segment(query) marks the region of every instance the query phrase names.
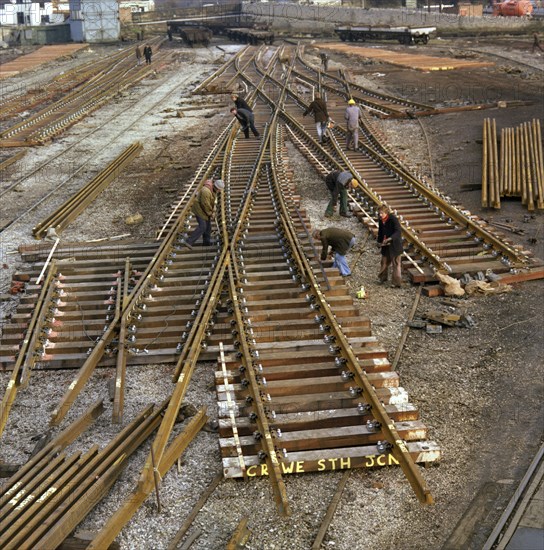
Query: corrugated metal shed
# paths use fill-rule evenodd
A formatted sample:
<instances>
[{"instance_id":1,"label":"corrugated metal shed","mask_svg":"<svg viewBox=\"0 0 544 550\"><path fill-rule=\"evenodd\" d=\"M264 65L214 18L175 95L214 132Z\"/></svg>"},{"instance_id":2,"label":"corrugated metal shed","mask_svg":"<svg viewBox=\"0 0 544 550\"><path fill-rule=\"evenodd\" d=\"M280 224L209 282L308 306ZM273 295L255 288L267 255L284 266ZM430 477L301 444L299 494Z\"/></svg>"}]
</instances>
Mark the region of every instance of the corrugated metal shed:
<instances>
[{"instance_id":1,"label":"corrugated metal shed","mask_svg":"<svg viewBox=\"0 0 544 550\"><path fill-rule=\"evenodd\" d=\"M114 42L119 40L120 33L119 10L119 3L115 0L70 0L70 24L72 40L79 42L95 43L108 42Z\"/></svg>"}]
</instances>

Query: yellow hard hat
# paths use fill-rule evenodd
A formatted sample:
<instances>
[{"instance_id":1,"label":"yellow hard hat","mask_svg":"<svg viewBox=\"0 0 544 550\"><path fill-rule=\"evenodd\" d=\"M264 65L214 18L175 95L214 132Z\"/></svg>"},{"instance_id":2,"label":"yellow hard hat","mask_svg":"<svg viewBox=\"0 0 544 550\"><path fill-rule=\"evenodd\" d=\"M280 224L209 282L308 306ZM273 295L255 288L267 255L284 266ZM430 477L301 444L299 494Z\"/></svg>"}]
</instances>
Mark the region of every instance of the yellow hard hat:
<instances>
[{"instance_id":1,"label":"yellow hard hat","mask_svg":"<svg viewBox=\"0 0 544 550\"><path fill-rule=\"evenodd\" d=\"M355 105L356 103L354 99L349 99L348 104L351 105Z\"/></svg>"},{"instance_id":2,"label":"yellow hard hat","mask_svg":"<svg viewBox=\"0 0 544 550\"><path fill-rule=\"evenodd\" d=\"M352 179L351 182L353 188L356 188L359 184L357 180L356 179Z\"/></svg>"}]
</instances>

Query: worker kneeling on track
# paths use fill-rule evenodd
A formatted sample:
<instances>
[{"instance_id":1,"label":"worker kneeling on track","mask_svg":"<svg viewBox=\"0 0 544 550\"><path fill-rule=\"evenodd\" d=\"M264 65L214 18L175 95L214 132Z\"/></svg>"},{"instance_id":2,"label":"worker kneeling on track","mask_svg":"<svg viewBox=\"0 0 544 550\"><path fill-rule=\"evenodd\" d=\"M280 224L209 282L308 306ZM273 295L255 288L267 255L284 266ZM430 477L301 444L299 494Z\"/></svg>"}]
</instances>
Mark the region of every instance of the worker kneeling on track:
<instances>
[{"instance_id":1,"label":"worker kneeling on track","mask_svg":"<svg viewBox=\"0 0 544 550\"><path fill-rule=\"evenodd\" d=\"M320 230L314 230L313 235L314 239L321 241L322 245L321 260L324 262L329 254L329 246L331 249L331 255L333 255L333 266L339 269L341 275L345 277L350 276L351 272L345 256L355 244L356 240L354 234L349 231L333 227Z\"/></svg>"},{"instance_id":2,"label":"worker kneeling on track","mask_svg":"<svg viewBox=\"0 0 544 550\"><path fill-rule=\"evenodd\" d=\"M221 192L224 188L224 181L219 179L215 180L209 179L204 182L198 194L197 198L193 204L192 210L196 217L198 225L189 235L183 244L187 247L191 249L200 236L203 236L203 245L208 247L211 243L211 239L212 221L215 217L217 193Z\"/></svg>"},{"instance_id":3,"label":"worker kneeling on track","mask_svg":"<svg viewBox=\"0 0 544 550\"><path fill-rule=\"evenodd\" d=\"M340 216L348 218L352 216L348 209L348 190L358 187L358 182L349 171L332 171L325 177L325 182L331 194L331 198L325 212L325 217L332 218L335 212L338 199L340 199Z\"/></svg>"}]
</instances>

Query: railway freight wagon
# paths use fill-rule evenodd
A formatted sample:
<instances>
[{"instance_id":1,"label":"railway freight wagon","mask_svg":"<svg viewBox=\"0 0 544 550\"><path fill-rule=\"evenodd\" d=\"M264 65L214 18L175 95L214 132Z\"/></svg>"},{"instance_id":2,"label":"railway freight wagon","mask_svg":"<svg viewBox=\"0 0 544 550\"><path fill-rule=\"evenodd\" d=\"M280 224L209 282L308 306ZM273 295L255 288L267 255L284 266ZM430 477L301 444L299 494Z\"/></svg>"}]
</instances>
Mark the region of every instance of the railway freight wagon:
<instances>
[{"instance_id":1,"label":"railway freight wagon","mask_svg":"<svg viewBox=\"0 0 544 550\"><path fill-rule=\"evenodd\" d=\"M364 42L367 40L397 40L402 44L416 44L421 43L426 44L429 40L432 34L436 32L436 27L419 27L415 28L405 27L374 27L370 26L362 27L345 26L336 28L335 32L342 41L360 41Z\"/></svg>"},{"instance_id":2,"label":"railway freight wagon","mask_svg":"<svg viewBox=\"0 0 544 550\"><path fill-rule=\"evenodd\" d=\"M174 21L169 21L167 24L167 28L169 27L172 33L178 33L182 40L189 46L199 45L208 46L212 38L213 34L211 30L205 27L184 25Z\"/></svg>"},{"instance_id":3,"label":"railway freight wagon","mask_svg":"<svg viewBox=\"0 0 544 550\"><path fill-rule=\"evenodd\" d=\"M226 32L228 38L234 41L241 42L247 44L253 44L253 45L261 43L266 44L273 44L274 40L274 34L272 31L264 30L258 30L246 28L229 28Z\"/></svg>"}]
</instances>

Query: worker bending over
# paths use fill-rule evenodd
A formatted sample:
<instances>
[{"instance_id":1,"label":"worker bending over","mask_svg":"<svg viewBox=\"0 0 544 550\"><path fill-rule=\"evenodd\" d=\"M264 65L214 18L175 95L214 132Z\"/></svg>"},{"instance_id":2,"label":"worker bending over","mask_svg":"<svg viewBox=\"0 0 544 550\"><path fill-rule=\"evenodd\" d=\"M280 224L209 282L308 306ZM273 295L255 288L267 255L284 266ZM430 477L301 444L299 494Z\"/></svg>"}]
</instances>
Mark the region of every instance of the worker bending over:
<instances>
[{"instance_id":1,"label":"worker bending over","mask_svg":"<svg viewBox=\"0 0 544 550\"><path fill-rule=\"evenodd\" d=\"M333 227L320 230L315 230L313 234L314 239L321 241L322 245L321 260L325 261L329 254L329 246L333 257L333 267L337 267L343 277L347 277L351 275L351 271L345 257L348 252L355 244L355 235L349 231Z\"/></svg>"}]
</instances>

